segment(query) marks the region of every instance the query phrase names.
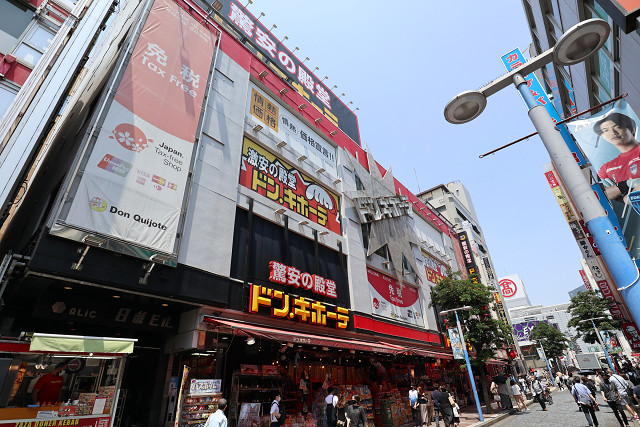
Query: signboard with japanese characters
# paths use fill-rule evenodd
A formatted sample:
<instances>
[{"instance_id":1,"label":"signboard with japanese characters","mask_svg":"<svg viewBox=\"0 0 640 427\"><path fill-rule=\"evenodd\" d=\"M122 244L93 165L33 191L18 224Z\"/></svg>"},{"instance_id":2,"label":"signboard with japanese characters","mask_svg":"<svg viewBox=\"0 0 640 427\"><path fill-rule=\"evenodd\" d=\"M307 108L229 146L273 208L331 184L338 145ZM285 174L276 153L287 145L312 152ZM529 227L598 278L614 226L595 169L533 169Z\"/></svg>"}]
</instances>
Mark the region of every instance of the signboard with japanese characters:
<instances>
[{"instance_id":1,"label":"signboard with japanese characters","mask_svg":"<svg viewBox=\"0 0 640 427\"><path fill-rule=\"evenodd\" d=\"M433 284L437 284L446 277L448 268L442 264L432 257L423 253L425 261L425 269L427 280Z\"/></svg>"},{"instance_id":2,"label":"signboard with japanese characters","mask_svg":"<svg viewBox=\"0 0 640 427\"><path fill-rule=\"evenodd\" d=\"M250 294L248 312L253 313L269 312L272 317L285 320L290 320L320 326L333 326L339 329L345 329L348 327L350 318L348 309L343 307L326 304L312 299L254 284L250 285Z\"/></svg>"},{"instance_id":3,"label":"signboard with japanese characters","mask_svg":"<svg viewBox=\"0 0 640 427\"><path fill-rule=\"evenodd\" d=\"M314 293L332 298L337 298L337 287L336 282L318 275L313 275L306 272L302 272L298 269L294 267L286 265L276 261L269 262L270 273L269 280L274 283L284 284L296 288L313 292Z\"/></svg>"},{"instance_id":4,"label":"signboard with japanese characters","mask_svg":"<svg viewBox=\"0 0 640 427\"><path fill-rule=\"evenodd\" d=\"M508 326L509 326L509 324L502 300L499 292L494 292L494 297L496 305L496 312L500 320Z\"/></svg>"},{"instance_id":5,"label":"signboard with japanese characters","mask_svg":"<svg viewBox=\"0 0 640 427\"><path fill-rule=\"evenodd\" d=\"M478 279L475 275L479 274L478 268L476 264L470 242L466 231L461 231L463 232L458 233L458 239L463 256L464 261L467 272L471 278L473 283L479 283Z\"/></svg>"},{"instance_id":6,"label":"signboard with japanese characters","mask_svg":"<svg viewBox=\"0 0 640 427\"><path fill-rule=\"evenodd\" d=\"M238 2L231 0L219 0L222 5L219 13L222 18L219 22L223 26L229 29L232 34L261 60L280 72L281 77L289 82L293 88L328 119L341 129L348 136L360 146L360 140L357 119L355 114L318 78L290 51L277 39L270 32L265 26Z\"/></svg>"},{"instance_id":7,"label":"signboard with japanese characters","mask_svg":"<svg viewBox=\"0 0 640 427\"><path fill-rule=\"evenodd\" d=\"M306 175L249 139L245 137L242 154L240 180L241 185L255 192L329 230L337 234L341 234L339 197L318 184Z\"/></svg>"},{"instance_id":8,"label":"signboard with japanese characters","mask_svg":"<svg viewBox=\"0 0 640 427\"><path fill-rule=\"evenodd\" d=\"M424 326L424 322L419 290L412 286L405 284L401 284L394 278L380 273L374 270L368 268L367 271L372 308L372 314L394 320L402 323L420 326Z\"/></svg>"},{"instance_id":9,"label":"signboard with japanese characters","mask_svg":"<svg viewBox=\"0 0 640 427\"><path fill-rule=\"evenodd\" d=\"M79 167L59 221L62 225L98 234L170 255L175 255L179 221L181 216L196 133L208 80L219 36L208 30L186 11L171 0L155 0L112 101L106 106L104 120L91 137L87 152Z\"/></svg>"},{"instance_id":10,"label":"signboard with japanese characters","mask_svg":"<svg viewBox=\"0 0 640 427\"><path fill-rule=\"evenodd\" d=\"M258 120L276 134L278 138L294 149L297 153L306 155L309 161L319 168L324 168L331 176L337 176L337 158L336 147L324 140L317 132L280 105L264 91L254 84L250 82L249 93L250 98L247 103L247 115Z\"/></svg>"},{"instance_id":11,"label":"signboard with japanese characters","mask_svg":"<svg viewBox=\"0 0 640 427\"><path fill-rule=\"evenodd\" d=\"M581 270L580 268L579 273L583 281L585 288L590 291L593 290L589 279L586 273L582 268Z\"/></svg>"},{"instance_id":12,"label":"signboard with japanese characters","mask_svg":"<svg viewBox=\"0 0 640 427\"><path fill-rule=\"evenodd\" d=\"M544 106L555 123L561 121L560 116L551 102L541 84L533 72L524 77L530 90L531 94L538 104ZM516 48L501 57L502 62L509 72L523 65L526 61L520 49ZM585 159L564 124L559 124L558 128L565 142L571 151L578 164L581 165L585 164Z\"/></svg>"},{"instance_id":13,"label":"signboard with japanese characters","mask_svg":"<svg viewBox=\"0 0 640 427\"><path fill-rule=\"evenodd\" d=\"M600 291L603 298L609 300L609 310L611 314L615 319L624 320L625 316L621 306L616 302L621 299L619 292L611 285L613 282L607 271L603 269L597 257L592 258L586 259L587 264Z\"/></svg>"}]
</instances>

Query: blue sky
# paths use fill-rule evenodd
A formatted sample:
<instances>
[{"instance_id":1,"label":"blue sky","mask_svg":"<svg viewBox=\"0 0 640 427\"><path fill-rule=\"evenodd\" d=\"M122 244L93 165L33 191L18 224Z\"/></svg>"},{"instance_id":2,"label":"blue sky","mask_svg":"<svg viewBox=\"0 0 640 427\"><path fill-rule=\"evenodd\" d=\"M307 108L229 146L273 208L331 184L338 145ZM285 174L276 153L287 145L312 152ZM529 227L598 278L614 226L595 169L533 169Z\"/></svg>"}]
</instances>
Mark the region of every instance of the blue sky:
<instances>
[{"instance_id":1,"label":"blue sky","mask_svg":"<svg viewBox=\"0 0 640 427\"><path fill-rule=\"evenodd\" d=\"M352 0L314 2L303 0L255 0L247 8L256 16L265 13L261 20L280 39L291 50L298 46L297 56L313 69L319 67L315 74L329 86L338 85L335 94L346 93L342 99L357 111L361 140L384 167L391 167L395 177L415 193L442 183L461 181L470 191L498 276L520 274L532 303L546 305L568 302L568 291L581 285L579 249L543 174L543 165L550 160L539 138L535 137L483 159L479 155L533 132L526 108L515 88L507 88L489 98L487 108L479 118L465 125L452 125L444 120L443 108L454 95L466 90L475 90L506 72L499 57L517 47L525 52L531 40L521 2L502 0L490 3L467 0L445 2L424 0L399 2Z\"/></svg>"}]
</instances>

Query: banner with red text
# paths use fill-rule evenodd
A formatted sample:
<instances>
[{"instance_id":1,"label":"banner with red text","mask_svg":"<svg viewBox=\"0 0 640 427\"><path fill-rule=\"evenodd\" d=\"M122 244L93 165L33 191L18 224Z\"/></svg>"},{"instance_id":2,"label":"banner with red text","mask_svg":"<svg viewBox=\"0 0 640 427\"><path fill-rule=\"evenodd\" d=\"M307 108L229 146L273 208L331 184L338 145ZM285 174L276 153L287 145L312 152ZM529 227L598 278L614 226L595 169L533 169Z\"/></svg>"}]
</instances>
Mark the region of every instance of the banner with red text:
<instances>
[{"instance_id":1,"label":"banner with red text","mask_svg":"<svg viewBox=\"0 0 640 427\"><path fill-rule=\"evenodd\" d=\"M301 215L311 221L326 228L334 233L341 234L339 197L321 186L309 177L249 139L245 137L242 154L240 177L240 184L286 208Z\"/></svg>"},{"instance_id":2,"label":"banner with red text","mask_svg":"<svg viewBox=\"0 0 640 427\"><path fill-rule=\"evenodd\" d=\"M367 269L372 307L372 314L392 319L399 322L420 326L424 326L423 314L418 289L405 284L401 284L394 278L380 273L371 269Z\"/></svg>"},{"instance_id":3,"label":"banner with red text","mask_svg":"<svg viewBox=\"0 0 640 427\"><path fill-rule=\"evenodd\" d=\"M156 0L150 12L116 92L114 99L108 107L94 145L90 147L76 178L81 176L63 224L169 254L175 254L176 240L196 134L212 62L218 38L174 2L169 0Z\"/></svg>"}]
</instances>

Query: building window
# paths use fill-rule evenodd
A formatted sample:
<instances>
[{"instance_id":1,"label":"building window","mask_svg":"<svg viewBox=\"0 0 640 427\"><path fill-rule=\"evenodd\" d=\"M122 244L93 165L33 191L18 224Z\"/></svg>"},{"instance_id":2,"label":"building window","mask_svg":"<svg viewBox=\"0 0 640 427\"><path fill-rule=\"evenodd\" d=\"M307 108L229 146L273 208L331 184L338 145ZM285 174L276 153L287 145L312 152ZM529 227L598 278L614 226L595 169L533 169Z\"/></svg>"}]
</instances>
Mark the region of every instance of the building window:
<instances>
[{"instance_id":1,"label":"building window","mask_svg":"<svg viewBox=\"0 0 640 427\"><path fill-rule=\"evenodd\" d=\"M5 80L0 82L0 118L3 117L19 90L19 86L9 81Z\"/></svg>"},{"instance_id":2,"label":"building window","mask_svg":"<svg viewBox=\"0 0 640 427\"><path fill-rule=\"evenodd\" d=\"M365 190L365 188L362 182L357 173L354 173L356 188L357 190L362 191L360 190Z\"/></svg>"},{"instance_id":3,"label":"building window","mask_svg":"<svg viewBox=\"0 0 640 427\"><path fill-rule=\"evenodd\" d=\"M24 3L13 0L4 0L0 2L0 53L9 53L13 49L31 21L35 12Z\"/></svg>"},{"instance_id":4,"label":"building window","mask_svg":"<svg viewBox=\"0 0 640 427\"><path fill-rule=\"evenodd\" d=\"M44 52L49 47L55 36L55 31L49 28L38 21L34 21L31 26L15 48L13 55L22 60L35 66L42 56Z\"/></svg>"}]
</instances>

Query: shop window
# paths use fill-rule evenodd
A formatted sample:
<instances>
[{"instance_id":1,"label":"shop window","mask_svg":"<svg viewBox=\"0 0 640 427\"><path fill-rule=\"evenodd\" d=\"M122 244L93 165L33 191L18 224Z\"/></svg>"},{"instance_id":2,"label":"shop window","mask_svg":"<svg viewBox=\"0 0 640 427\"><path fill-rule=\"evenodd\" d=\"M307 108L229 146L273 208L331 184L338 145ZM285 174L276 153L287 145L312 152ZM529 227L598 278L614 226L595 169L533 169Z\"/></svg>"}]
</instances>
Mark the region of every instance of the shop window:
<instances>
[{"instance_id":1,"label":"shop window","mask_svg":"<svg viewBox=\"0 0 640 427\"><path fill-rule=\"evenodd\" d=\"M17 43L20 38L25 31L34 16L34 11L24 3L13 0L5 0L0 2L0 53L9 53Z\"/></svg>"}]
</instances>

